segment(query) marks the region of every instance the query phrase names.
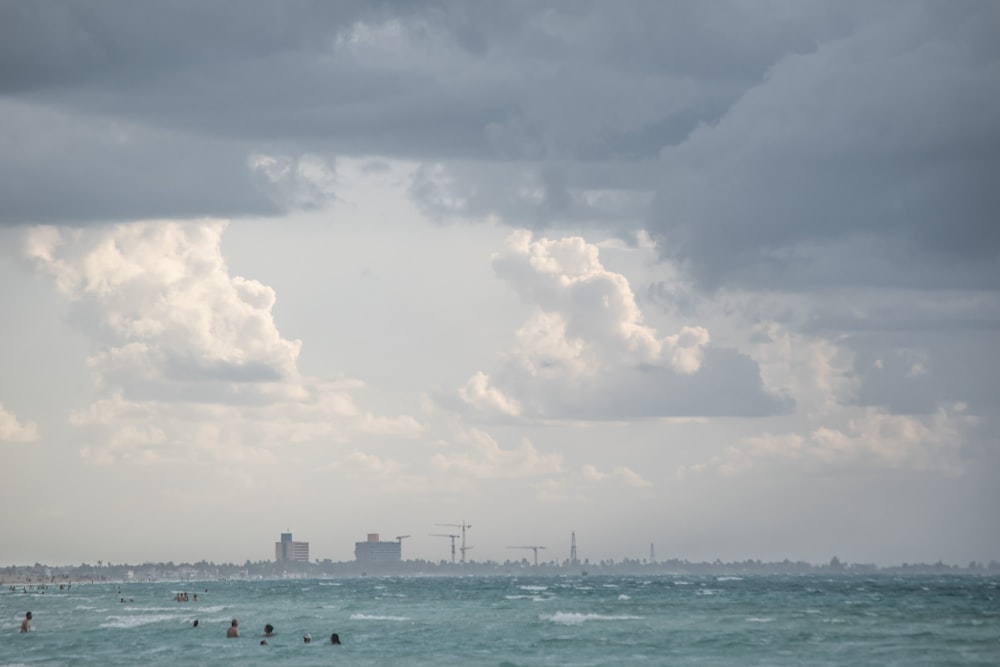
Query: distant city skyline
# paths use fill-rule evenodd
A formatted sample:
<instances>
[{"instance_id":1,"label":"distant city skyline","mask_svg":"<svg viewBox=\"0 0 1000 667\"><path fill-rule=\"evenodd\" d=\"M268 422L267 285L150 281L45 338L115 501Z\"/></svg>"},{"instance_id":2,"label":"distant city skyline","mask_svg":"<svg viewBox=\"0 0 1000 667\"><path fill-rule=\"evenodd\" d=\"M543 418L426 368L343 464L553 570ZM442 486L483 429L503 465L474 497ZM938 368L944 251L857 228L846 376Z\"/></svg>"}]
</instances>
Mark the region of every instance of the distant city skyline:
<instances>
[{"instance_id":1,"label":"distant city skyline","mask_svg":"<svg viewBox=\"0 0 1000 667\"><path fill-rule=\"evenodd\" d=\"M872 563L989 561L1000 558L1000 194L1000 4L988 2L675 1L480 3L445 0L379 3L6 0L0 4L0 385L0 563L274 560L276 533L293 532L316 557L348 562L369 533L405 537L404 559L470 559L502 561L518 552L563 560L575 530L580 559L657 558Z\"/></svg>"}]
</instances>

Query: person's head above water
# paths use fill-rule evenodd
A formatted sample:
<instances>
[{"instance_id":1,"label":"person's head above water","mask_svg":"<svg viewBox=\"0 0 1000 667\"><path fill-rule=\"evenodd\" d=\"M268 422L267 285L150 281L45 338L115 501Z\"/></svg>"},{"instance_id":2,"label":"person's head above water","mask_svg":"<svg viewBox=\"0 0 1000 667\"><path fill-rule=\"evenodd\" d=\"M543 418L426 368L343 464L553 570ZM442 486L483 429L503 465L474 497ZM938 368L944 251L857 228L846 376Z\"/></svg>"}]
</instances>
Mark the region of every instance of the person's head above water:
<instances>
[{"instance_id":1,"label":"person's head above water","mask_svg":"<svg viewBox=\"0 0 1000 667\"><path fill-rule=\"evenodd\" d=\"M330 640L331 644L341 644L340 638L338 633L332 633L330 637Z\"/></svg>"},{"instance_id":2,"label":"person's head above water","mask_svg":"<svg viewBox=\"0 0 1000 667\"><path fill-rule=\"evenodd\" d=\"M310 643L311 641L311 635L307 633L307 634L304 635L303 639L304 643Z\"/></svg>"},{"instance_id":3,"label":"person's head above water","mask_svg":"<svg viewBox=\"0 0 1000 667\"><path fill-rule=\"evenodd\" d=\"M237 627L239 622L238 623L238 619L234 618L233 618L231 622L231 626L233 627Z\"/></svg>"},{"instance_id":4,"label":"person's head above water","mask_svg":"<svg viewBox=\"0 0 1000 667\"><path fill-rule=\"evenodd\" d=\"M273 625L269 624L265 624L264 630L266 635L270 635L272 634L274 629Z\"/></svg>"}]
</instances>

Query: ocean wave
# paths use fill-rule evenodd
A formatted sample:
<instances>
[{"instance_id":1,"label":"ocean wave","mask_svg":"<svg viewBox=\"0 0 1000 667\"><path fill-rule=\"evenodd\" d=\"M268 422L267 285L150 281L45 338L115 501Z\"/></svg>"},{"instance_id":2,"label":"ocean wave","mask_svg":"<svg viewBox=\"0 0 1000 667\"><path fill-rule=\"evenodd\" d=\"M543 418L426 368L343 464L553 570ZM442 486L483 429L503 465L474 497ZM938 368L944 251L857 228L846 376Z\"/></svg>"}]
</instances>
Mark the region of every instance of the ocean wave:
<instances>
[{"instance_id":1,"label":"ocean wave","mask_svg":"<svg viewBox=\"0 0 1000 667\"><path fill-rule=\"evenodd\" d=\"M540 615L539 619L567 625L576 625L591 621L641 620L642 616L624 615L607 615L588 613L562 612L557 612L550 615Z\"/></svg>"},{"instance_id":2,"label":"ocean wave","mask_svg":"<svg viewBox=\"0 0 1000 667\"><path fill-rule=\"evenodd\" d=\"M632 598L628 595L624 594L620 594L617 599L620 601L626 601L631 599Z\"/></svg>"},{"instance_id":3,"label":"ocean wave","mask_svg":"<svg viewBox=\"0 0 1000 667\"><path fill-rule=\"evenodd\" d=\"M379 615L357 614L357 613L350 616L350 620L364 620L387 621L402 622L409 621L412 620L408 617L385 615Z\"/></svg>"},{"instance_id":4,"label":"ocean wave","mask_svg":"<svg viewBox=\"0 0 1000 667\"><path fill-rule=\"evenodd\" d=\"M717 576L715 580L721 582L728 581L742 581L743 577L733 576Z\"/></svg>"},{"instance_id":5,"label":"ocean wave","mask_svg":"<svg viewBox=\"0 0 1000 667\"><path fill-rule=\"evenodd\" d=\"M756 623L769 623L775 620L773 617L748 617L745 622Z\"/></svg>"},{"instance_id":6,"label":"ocean wave","mask_svg":"<svg viewBox=\"0 0 1000 667\"><path fill-rule=\"evenodd\" d=\"M531 591L544 591L548 590L548 586L532 585L519 585L518 588L522 590Z\"/></svg>"}]
</instances>

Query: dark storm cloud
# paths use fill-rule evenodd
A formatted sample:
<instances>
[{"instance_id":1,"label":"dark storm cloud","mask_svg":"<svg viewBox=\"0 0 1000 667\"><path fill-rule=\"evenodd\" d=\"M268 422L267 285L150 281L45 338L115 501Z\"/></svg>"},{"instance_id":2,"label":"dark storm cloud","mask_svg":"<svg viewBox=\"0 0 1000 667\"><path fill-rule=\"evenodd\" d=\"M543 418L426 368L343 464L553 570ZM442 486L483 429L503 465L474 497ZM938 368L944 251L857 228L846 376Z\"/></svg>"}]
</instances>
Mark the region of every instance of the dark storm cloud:
<instances>
[{"instance_id":1,"label":"dark storm cloud","mask_svg":"<svg viewBox=\"0 0 1000 667\"><path fill-rule=\"evenodd\" d=\"M545 174L551 193L540 212L511 210L513 224L558 212L572 216L578 170L559 168L557 162L582 162L623 166L614 181L629 177L632 162L653 159L662 147L680 142L700 123L716 121L770 65L785 54L811 51L816 42L840 35L856 21L847 11L793 3L772 14L737 4L635 2L618 3L312 2L38 2L8 2L0 6L0 95L4 97L3 126L18 150L0 156L7 186L0 221L17 222L222 214L275 213L274 201L259 194L242 158L251 153L381 154L432 162L454 159L509 161L506 176L531 163ZM129 126L130 143L116 143L99 130L105 123ZM502 192L473 202L479 207L504 213ZM35 117L60 119L60 131L53 132Z\"/></svg>"},{"instance_id":2,"label":"dark storm cloud","mask_svg":"<svg viewBox=\"0 0 1000 667\"><path fill-rule=\"evenodd\" d=\"M1000 171L1000 10L995 3L929 3L900 5L843 38L820 45L814 53L788 56L775 63L759 86L747 92L718 123L701 126L680 145L664 149L658 198L650 224L669 254L683 258L702 284L762 285L796 289L828 284L934 287L999 286L1000 194L995 177Z\"/></svg>"},{"instance_id":3,"label":"dark storm cloud","mask_svg":"<svg viewBox=\"0 0 1000 667\"><path fill-rule=\"evenodd\" d=\"M266 192L246 161L250 155L385 155L423 162L411 194L432 216L497 216L509 224L535 227L576 222L620 230L644 226L706 286L733 283L802 288L811 285L997 286L998 277L1000 173L1000 11L994 3L779 3L763 6L736 3L584 2L522 3L7 2L0 9L0 110L5 150L0 155L3 222L274 214L296 204Z\"/></svg>"}]
</instances>

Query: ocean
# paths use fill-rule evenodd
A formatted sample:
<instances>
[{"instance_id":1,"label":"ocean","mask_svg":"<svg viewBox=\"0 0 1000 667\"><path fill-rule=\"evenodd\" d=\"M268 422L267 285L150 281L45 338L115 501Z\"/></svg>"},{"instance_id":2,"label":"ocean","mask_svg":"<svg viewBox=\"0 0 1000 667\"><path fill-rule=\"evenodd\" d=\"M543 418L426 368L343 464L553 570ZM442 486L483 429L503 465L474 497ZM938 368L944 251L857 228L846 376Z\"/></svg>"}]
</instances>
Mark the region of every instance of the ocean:
<instances>
[{"instance_id":1,"label":"ocean","mask_svg":"<svg viewBox=\"0 0 1000 667\"><path fill-rule=\"evenodd\" d=\"M337 579L75 584L68 588L0 590L0 665L385 665L597 666L602 665L770 665L887 666L1000 665L1000 577L994 576L589 576L362 577ZM19 624L28 610L33 612L32 632L19 634ZM231 618L239 618L240 639L226 639ZM276 627L266 646L260 644L267 623ZM342 645L331 645L329 636L338 632ZM176 602L177 592L188 592L188 602Z\"/></svg>"}]
</instances>

